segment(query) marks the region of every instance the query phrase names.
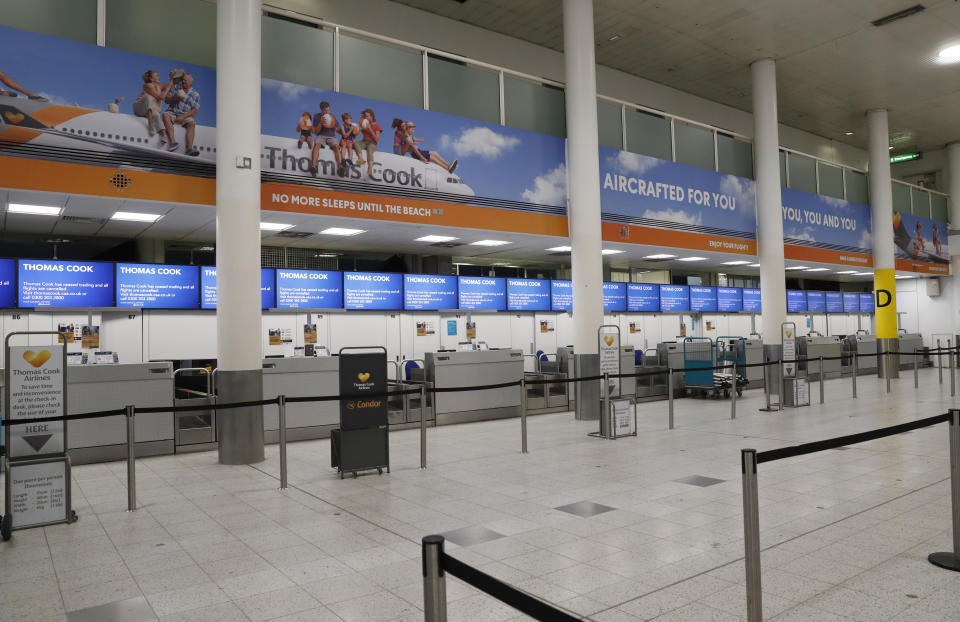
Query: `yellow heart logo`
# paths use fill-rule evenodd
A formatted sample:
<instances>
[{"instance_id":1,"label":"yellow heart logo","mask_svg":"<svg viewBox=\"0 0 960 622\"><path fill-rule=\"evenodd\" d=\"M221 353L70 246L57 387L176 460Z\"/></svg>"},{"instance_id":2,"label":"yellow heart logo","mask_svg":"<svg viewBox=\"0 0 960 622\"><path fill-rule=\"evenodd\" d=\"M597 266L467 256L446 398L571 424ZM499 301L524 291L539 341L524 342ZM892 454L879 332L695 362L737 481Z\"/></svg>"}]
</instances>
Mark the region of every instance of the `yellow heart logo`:
<instances>
[{"instance_id":1,"label":"yellow heart logo","mask_svg":"<svg viewBox=\"0 0 960 622\"><path fill-rule=\"evenodd\" d=\"M371 374L368 372L362 372L357 374L357 376L361 383L365 383L370 378Z\"/></svg>"},{"instance_id":2,"label":"yellow heart logo","mask_svg":"<svg viewBox=\"0 0 960 622\"><path fill-rule=\"evenodd\" d=\"M48 350L44 350L37 353L31 350L28 350L23 353L23 358L31 365L36 368L38 368L43 365L46 361L50 359L51 354Z\"/></svg>"},{"instance_id":3,"label":"yellow heart logo","mask_svg":"<svg viewBox=\"0 0 960 622\"><path fill-rule=\"evenodd\" d=\"M613 336L605 336L604 338L604 342L605 342L607 346L612 346L615 340Z\"/></svg>"},{"instance_id":4,"label":"yellow heart logo","mask_svg":"<svg viewBox=\"0 0 960 622\"><path fill-rule=\"evenodd\" d=\"M787 330L786 333L787 338L791 338L792 336L792 332L791 330Z\"/></svg>"},{"instance_id":5,"label":"yellow heart logo","mask_svg":"<svg viewBox=\"0 0 960 622\"><path fill-rule=\"evenodd\" d=\"M18 124L24 120L25 116L21 113L15 113L8 111L4 113L5 118L10 122L14 124Z\"/></svg>"}]
</instances>

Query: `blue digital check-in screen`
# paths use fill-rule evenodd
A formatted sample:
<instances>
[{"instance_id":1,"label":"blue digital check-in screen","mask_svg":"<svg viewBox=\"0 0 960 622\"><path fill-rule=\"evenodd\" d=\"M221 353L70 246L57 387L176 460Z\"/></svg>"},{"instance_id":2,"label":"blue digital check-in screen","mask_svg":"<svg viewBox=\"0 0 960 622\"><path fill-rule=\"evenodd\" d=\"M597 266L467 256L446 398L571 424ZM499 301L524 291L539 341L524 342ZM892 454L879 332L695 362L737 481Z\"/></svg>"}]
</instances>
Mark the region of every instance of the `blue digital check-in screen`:
<instances>
[{"instance_id":1,"label":"blue digital check-in screen","mask_svg":"<svg viewBox=\"0 0 960 622\"><path fill-rule=\"evenodd\" d=\"M475 277L459 276L458 280L459 300L459 308L465 310L506 310L506 286L504 278L494 277Z\"/></svg>"},{"instance_id":2,"label":"blue digital check-in screen","mask_svg":"<svg viewBox=\"0 0 960 622\"><path fill-rule=\"evenodd\" d=\"M736 287L717 287L717 311L727 313L735 313L743 310L743 303L741 289Z\"/></svg>"},{"instance_id":3,"label":"blue digital check-in screen","mask_svg":"<svg viewBox=\"0 0 960 622\"><path fill-rule=\"evenodd\" d=\"M859 294L857 293L843 292L843 311L846 313L854 313L859 312Z\"/></svg>"},{"instance_id":4,"label":"blue digital check-in screen","mask_svg":"<svg viewBox=\"0 0 960 622\"><path fill-rule=\"evenodd\" d=\"M11 259L0 259L0 308L11 308L16 306L17 302L17 286L16 273L17 265L15 260Z\"/></svg>"},{"instance_id":5,"label":"blue digital check-in screen","mask_svg":"<svg viewBox=\"0 0 960 622\"><path fill-rule=\"evenodd\" d=\"M513 311L549 311L551 303L550 280L538 279L507 278L507 309Z\"/></svg>"},{"instance_id":6,"label":"blue digital check-in screen","mask_svg":"<svg viewBox=\"0 0 960 622\"><path fill-rule=\"evenodd\" d=\"M570 311L573 307L573 303L572 282L567 280L551 280L551 307L553 311Z\"/></svg>"},{"instance_id":7,"label":"blue digital check-in screen","mask_svg":"<svg viewBox=\"0 0 960 622\"><path fill-rule=\"evenodd\" d=\"M762 312L761 290L757 288L743 288L742 292L743 302L743 312Z\"/></svg>"},{"instance_id":8,"label":"blue digital check-in screen","mask_svg":"<svg viewBox=\"0 0 960 622\"><path fill-rule=\"evenodd\" d=\"M862 313L875 313L875 301L872 293L861 293L859 296L859 311Z\"/></svg>"},{"instance_id":9,"label":"blue digital check-in screen","mask_svg":"<svg viewBox=\"0 0 960 622\"><path fill-rule=\"evenodd\" d=\"M603 303L604 311L615 312L625 312L627 309L627 304L626 283L618 282L603 282Z\"/></svg>"},{"instance_id":10,"label":"blue digital check-in screen","mask_svg":"<svg viewBox=\"0 0 960 622\"><path fill-rule=\"evenodd\" d=\"M819 291L807 291L807 308L808 312L813 312L822 313L826 311L825 292Z\"/></svg>"},{"instance_id":11,"label":"blue digital check-in screen","mask_svg":"<svg viewBox=\"0 0 960 622\"><path fill-rule=\"evenodd\" d=\"M18 260L18 306L25 308L40 307L114 307L114 265L110 263L48 260Z\"/></svg>"},{"instance_id":12,"label":"blue digital check-in screen","mask_svg":"<svg viewBox=\"0 0 960 622\"><path fill-rule=\"evenodd\" d=\"M806 292L801 290L787 290L786 295L786 309L788 313L802 313L807 311L807 307Z\"/></svg>"},{"instance_id":13,"label":"blue digital check-in screen","mask_svg":"<svg viewBox=\"0 0 960 622\"><path fill-rule=\"evenodd\" d=\"M342 308L342 274L338 271L303 270L278 268L276 272L276 308L330 309Z\"/></svg>"},{"instance_id":14,"label":"blue digital check-in screen","mask_svg":"<svg viewBox=\"0 0 960 622\"><path fill-rule=\"evenodd\" d=\"M403 282L401 274L391 273L343 272L343 299L344 309L353 310L397 310L402 308L402 301Z\"/></svg>"},{"instance_id":15,"label":"blue digital check-in screen","mask_svg":"<svg viewBox=\"0 0 960 622\"><path fill-rule=\"evenodd\" d=\"M457 297L457 277L448 275L433 275L405 274L404 279L404 310L440 310L457 309L458 302Z\"/></svg>"},{"instance_id":16,"label":"blue digital check-in screen","mask_svg":"<svg viewBox=\"0 0 960 622\"><path fill-rule=\"evenodd\" d=\"M660 285L660 303L661 311L665 312L678 311L690 311L689 286L683 285Z\"/></svg>"},{"instance_id":17,"label":"blue digital check-in screen","mask_svg":"<svg viewBox=\"0 0 960 622\"><path fill-rule=\"evenodd\" d=\"M117 263L116 268L116 307L123 307L167 309L195 309L199 307L199 266Z\"/></svg>"},{"instance_id":18,"label":"blue digital check-in screen","mask_svg":"<svg viewBox=\"0 0 960 622\"><path fill-rule=\"evenodd\" d=\"M825 308L827 313L841 313L844 311L843 296L841 292L825 292Z\"/></svg>"},{"instance_id":19,"label":"blue digital check-in screen","mask_svg":"<svg viewBox=\"0 0 960 622\"><path fill-rule=\"evenodd\" d=\"M201 309L217 309L217 269L213 267L200 267ZM261 309L274 308L276 304L275 297L275 270L271 268L261 268Z\"/></svg>"},{"instance_id":20,"label":"blue digital check-in screen","mask_svg":"<svg viewBox=\"0 0 960 622\"><path fill-rule=\"evenodd\" d=\"M657 312L660 310L659 285L655 284L647 284L629 283L627 286L627 310L630 312Z\"/></svg>"},{"instance_id":21,"label":"blue digital check-in screen","mask_svg":"<svg viewBox=\"0 0 960 622\"><path fill-rule=\"evenodd\" d=\"M689 294L690 298L690 310L696 312L716 312L718 309L716 288L707 286L690 286Z\"/></svg>"}]
</instances>

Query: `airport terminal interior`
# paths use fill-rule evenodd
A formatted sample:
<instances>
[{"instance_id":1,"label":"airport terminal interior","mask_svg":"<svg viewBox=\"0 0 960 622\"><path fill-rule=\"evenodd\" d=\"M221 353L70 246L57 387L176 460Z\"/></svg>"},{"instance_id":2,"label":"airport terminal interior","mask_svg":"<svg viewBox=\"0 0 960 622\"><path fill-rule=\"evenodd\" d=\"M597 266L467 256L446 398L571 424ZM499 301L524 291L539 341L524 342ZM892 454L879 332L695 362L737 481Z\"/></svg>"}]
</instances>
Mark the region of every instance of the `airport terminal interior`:
<instances>
[{"instance_id":1,"label":"airport terminal interior","mask_svg":"<svg viewBox=\"0 0 960 622\"><path fill-rule=\"evenodd\" d=\"M212 0L0 0L0 486L0 620L7 622L171 622L830 621L960 622L960 290L951 265L960 200L960 3L949 0Z\"/></svg>"}]
</instances>

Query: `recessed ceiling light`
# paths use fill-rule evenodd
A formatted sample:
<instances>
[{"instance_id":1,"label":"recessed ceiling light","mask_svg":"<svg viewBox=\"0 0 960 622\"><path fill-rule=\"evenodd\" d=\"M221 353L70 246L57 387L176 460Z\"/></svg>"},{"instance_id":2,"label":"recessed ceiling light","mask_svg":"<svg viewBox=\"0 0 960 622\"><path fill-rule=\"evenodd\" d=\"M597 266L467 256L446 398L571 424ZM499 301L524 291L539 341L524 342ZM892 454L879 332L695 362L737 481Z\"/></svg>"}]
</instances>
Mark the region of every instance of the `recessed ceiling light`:
<instances>
[{"instance_id":1,"label":"recessed ceiling light","mask_svg":"<svg viewBox=\"0 0 960 622\"><path fill-rule=\"evenodd\" d=\"M21 204L12 203L8 205L7 211L10 213L37 215L52 216L59 216L62 210L60 207Z\"/></svg>"},{"instance_id":2,"label":"recessed ceiling light","mask_svg":"<svg viewBox=\"0 0 960 622\"><path fill-rule=\"evenodd\" d=\"M809 268L810 267L806 266L801 265L799 266L786 267L785 270L805 270Z\"/></svg>"},{"instance_id":3,"label":"recessed ceiling light","mask_svg":"<svg viewBox=\"0 0 960 622\"><path fill-rule=\"evenodd\" d=\"M263 231L283 231L294 226L290 224L268 222L260 222L260 229Z\"/></svg>"},{"instance_id":4,"label":"recessed ceiling light","mask_svg":"<svg viewBox=\"0 0 960 622\"><path fill-rule=\"evenodd\" d=\"M611 36L608 39L609 42L617 41L617 40L621 39L623 35L619 33L616 33Z\"/></svg>"},{"instance_id":5,"label":"recessed ceiling light","mask_svg":"<svg viewBox=\"0 0 960 622\"><path fill-rule=\"evenodd\" d=\"M735 260L731 261L723 262L723 265L735 266L744 265L750 264L750 262L745 260Z\"/></svg>"},{"instance_id":6,"label":"recessed ceiling light","mask_svg":"<svg viewBox=\"0 0 960 622\"><path fill-rule=\"evenodd\" d=\"M893 150L894 147L893 146L889 146L888 149L889 150Z\"/></svg>"},{"instance_id":7,"label":"recessed ceiling light","mask_svg":"<svg viewBox=\"0 0 960 622\"><path fill-rule=\"evenodd\" d=\"M837 271L836 274L846 275L855 274L858 272L854 270L845 270L843 271Z\"/></svg>"},{"instance_id":8,"label":"recessed ceiling light","mask_svg":"<svg viewBox=\"0 0 960 622\"><path fill-rule=\"evenodd\" d=\"M195 250L199 252L210 252L215 251L215 247L211 246L201 246L203 247L199 247Z\"/></svg>"},{"instance_id":9,"label":"recessed ceiling light","mask_svg":"<svg viewBox=\"0 0 960 622\"><path fill-rule=\"evenodd\" d=\"M572 246L558 246L546 249L544 249L548 252L572 252Z\"/></svg>"},{"instance_id":10,"label":"recessed ceiling light","mask_svg":"<svg viewBox=\"0 0 960 622\"><path fill-rule=\"evenodd\" d=\"M665 254L661 253L659 254L655 254L643 257L646 259L670 259L678 256L671 254Z\"/></svg>"},{"instance_id":11,"label":"recessed ceiling light","mask_svg":"<svg viewBox=\"0 0 960 622\"><path fill-rule=\"evenodd\" d=\"M163 216L159 214L153 214L119 211L118 211L111 216L111 220L129 221L136 222L148 222L150 223L155 222Z\"/></svg>"},{"instance_id":12,"label":"recessed ceiling light","mask_svg":"<svg viewBox=\"0 0 960 622\"><path fill-rule=\"evenodd\" d=\"M854 275L859 276L872 276L873 274L873 272L855 272Z\"/></svg>"},{"instance_id":13,"label":"recessed ceiling light","mask_svg":"<svg viewBox=\"0 0 960 622\"><path fill-rule=\"evenodd\" d=\"M761 264L759 263L752 263L747 267L757 268L761 267Z\"/></svg>"},{"instance_id":14,"label":"recessed ceiling light","mask_svg":"<svg viewBox=\"0 0 960 622\"><path fill-rule=\"evenodd\" d=\"M432 243L438 243L447 242L459 239L459 238L455 236L435 235L427 235L416 239L413 241Z\"/></svg>"},{"instance_id":15,"label":"recessed ceiling light","mask_svg":"<svg viewBox=\"0 0 960 622\"><path fill-rule=\"evenodd\" d=\"M955 63L960 61L960 44L955 44L942 48L937 55L937 61L941 63Z\"/></svg>"},{"instance_id":16,"label":"recessed ceiling light","mask_svg":"<svg viewBox=\"0 0 960 622\"><path fill-rule=\"evenodd\" d=\"M915 278L914 276L910 275L895 275L895 279L910 279Z\"/></svg>"},{"instance_id":17,"label":"recessed ceiling light","mask_svg":"<svg viewBox=\"0 0 960 622\"><path fill-rule=\"evenodd\" d=\"M816 268L809 268L805 269L805 271L810 272L819 272L828 271L828 268L818 267Z\"/></svg>"},{"instance_id":18,"label":"recessed ceiling light","mask_svg":"<svg viewBox=\"0 0 960 622\"><path fill-rule=\"evenodd\" d=\"M471 245L492 247L493 246L500 246L505 245L511 243L507 241L498 240L486 239L484 240L480 240L470 243Z\"/></svg>"},{"instance_id":19,"label":"recessed ceiling light","mask_svg":"<svg viewBox=\"0 0 960 622\"><path fill-rule=\"evenodd\" d=\"M679 261L688 262L694 262L703 261L707 259L704 257L691 256L693 257L688 257L680 258Z\"/></svg>"},{"instance_id":20,"label":"recessed ceiling light","mask_svg":"<svg viewBox=\"0 0 960 622\"><path fill-rule=\"evenodd\" d=\"M313 255L316 258L335 258L339 255L336 253L317 253Z\"/></svg>"},{"instance_id":21,"label":"recessed ceiling light","mask_svg":"<svg viewBox=\"0 0 960 622\"><path fill-rule=\"evenodd\" d=\"M850 131L846 131L845 134L846 136L850 136L854 134L854 132Z\"/></svg>"},{"instance_id":22,"label":"recessed ceiling light","mask_svg":"<svg viewBox=\"0 0 960 622\"><path fill-rule=\"evenodd\" d=\"M326 229L319 232L321 234L343 236L351 236L359 234L365 232L365 230L348 228L331 227Z\"/></svg>"},{"instance_id":23,"label":"recessed ceiling light","mask_svg":"<svg viewBox=\"0 0 960 622\"><path fill-rule=\"evenodd\" d=\"M613 249L602 249L601 254L604 255L609 255L622 253L624 252L623 250Z\"/></svg>"}]
</instances>

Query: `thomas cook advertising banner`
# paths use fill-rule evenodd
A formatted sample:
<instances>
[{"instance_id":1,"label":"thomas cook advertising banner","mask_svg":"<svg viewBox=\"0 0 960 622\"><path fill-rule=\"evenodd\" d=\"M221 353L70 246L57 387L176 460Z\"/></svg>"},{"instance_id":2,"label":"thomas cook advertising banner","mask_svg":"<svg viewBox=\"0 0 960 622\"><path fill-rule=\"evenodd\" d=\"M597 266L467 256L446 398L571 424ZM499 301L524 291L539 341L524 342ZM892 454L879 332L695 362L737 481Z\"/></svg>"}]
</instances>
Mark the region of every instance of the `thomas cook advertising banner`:
<instances>
[{"instance_id":1,"label":"thomas cook advertising banner","mask_svg":"<svg viewBox=\"0 0 960 622\"><path fill-rule=\"evenodd\" d=\"M601 198L604 223L604 238L608 240L744 254L756 254L755 189L752 180L662 160L638 154L601 147L600 154Z\"/></svg>"},{"instance_id":2,"label":"thomas cook advertising banner","mask_svg":"<svg viewBox=\"0 0 960 622\"><path fill-rule=\"evenodd\" d=\"M894 212L893 221L896 268L900 270L944 275L949 274L948 224L900 212Z\"/></svg>"},{"instance_id":3,"label":"thomas cook advertising banner","mask_svg":"<svg viewBox=\"0 0 960 622\"><path fill-rule=\"evenodd\" d=\"M869 206L841 199L781 187L785 257L796 260L809 261L864 267L872 267L872 245L871 210Z\"/></svg>"}]
</instances>

